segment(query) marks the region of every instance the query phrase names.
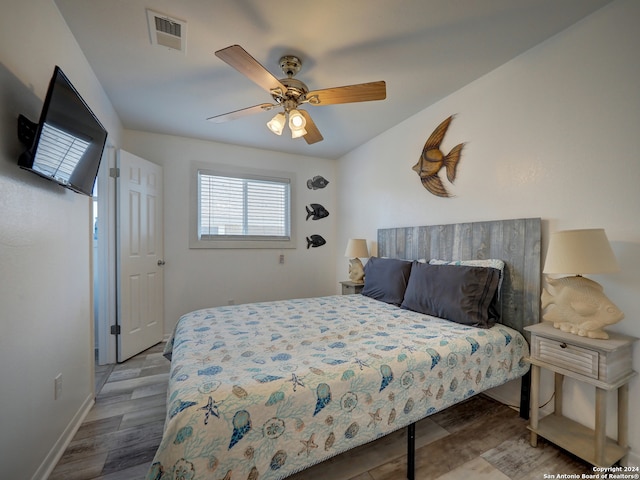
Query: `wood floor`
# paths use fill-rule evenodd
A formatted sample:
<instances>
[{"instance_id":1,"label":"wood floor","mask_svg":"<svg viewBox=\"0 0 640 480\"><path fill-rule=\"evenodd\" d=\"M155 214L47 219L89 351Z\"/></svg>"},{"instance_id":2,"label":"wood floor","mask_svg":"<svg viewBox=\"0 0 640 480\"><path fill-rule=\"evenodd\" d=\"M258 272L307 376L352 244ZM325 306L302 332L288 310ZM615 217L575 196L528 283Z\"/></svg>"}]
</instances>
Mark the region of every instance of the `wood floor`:
<instances>
[{"instance_id":1,"label":"wood floor","mask_svg":"<svg viewBox=\"0 0 640 480\"><path fill-rule=\"evenodd\" d=\"M161 355L162 345L158 345L122 364L96 368L96 403L85 420L49 478L53 480L143 480L161 438L165 413L166 388L169 372L169 362ZM591 466L541 439L536 449L530 446L526 423L514 410L487 397L480 395L421 421L416 427L416 480L438 479L443 480L540 480L547 474L573 474L592 473ZM400 431L322 463L293 476L288 480L399 480L405 478L406 468L405 431Z\"/></svg>"}]
</instances>

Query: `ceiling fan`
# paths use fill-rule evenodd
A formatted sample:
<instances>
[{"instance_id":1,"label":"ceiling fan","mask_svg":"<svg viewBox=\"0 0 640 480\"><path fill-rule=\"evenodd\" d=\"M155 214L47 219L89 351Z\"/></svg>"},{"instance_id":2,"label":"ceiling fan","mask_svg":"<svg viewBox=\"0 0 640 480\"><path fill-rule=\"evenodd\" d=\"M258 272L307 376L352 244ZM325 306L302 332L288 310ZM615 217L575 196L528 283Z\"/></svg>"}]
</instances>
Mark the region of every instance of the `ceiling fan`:
<instances>
[{"instance_id":1,"label":"ceiling fan","mask_svg":"<svg viewBox=\"0 0 640 480\"><path fill-rule=\"evenodd\" d=\"M246 51L240 45L233 45L217 51L215 55L270 93L275 103L264 103L212 117L207 119L218 124L282 106L284 111L279 113L266 124L273 133L281 136L288 115L292 138L303 137L309 145L324 139L307 111L297 108L301 105L306 104L317 106L386 99L386 83L381 81L310 91L304 83L293 77L301 70L302 62L298 57L289 55L281 57L279 64L286 78L278 80Z\"/></svg>"}]
</instances>

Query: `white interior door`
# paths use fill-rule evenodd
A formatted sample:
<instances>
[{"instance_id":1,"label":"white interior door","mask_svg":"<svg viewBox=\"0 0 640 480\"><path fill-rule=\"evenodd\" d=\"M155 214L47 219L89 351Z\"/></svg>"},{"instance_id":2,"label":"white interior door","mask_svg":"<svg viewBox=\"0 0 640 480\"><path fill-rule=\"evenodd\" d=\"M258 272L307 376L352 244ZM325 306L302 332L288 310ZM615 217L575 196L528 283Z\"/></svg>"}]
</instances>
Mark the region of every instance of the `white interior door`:
<instances>
[{"instance_id":1,"label":"white interior door","mask_svg":"<svg viewBox=\"0 0 640 480\"><path fill-rule=\"evenodd\" d=\"M162 341L163 337L163 259L162 196L163 172L161 167L120 149L118 157L119 164L118 193L118 287L119 308L118 312L117 361L121 362Z\"/></svg>"}]
</instances>

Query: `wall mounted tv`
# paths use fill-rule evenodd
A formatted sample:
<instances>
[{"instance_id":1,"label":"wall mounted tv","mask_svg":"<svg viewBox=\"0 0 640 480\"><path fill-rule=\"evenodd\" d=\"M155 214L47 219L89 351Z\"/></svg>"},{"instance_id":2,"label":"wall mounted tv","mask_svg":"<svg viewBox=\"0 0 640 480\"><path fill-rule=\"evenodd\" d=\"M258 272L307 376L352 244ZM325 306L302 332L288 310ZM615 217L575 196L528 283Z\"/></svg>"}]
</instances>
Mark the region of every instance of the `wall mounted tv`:
<instances>
[{"instance_id":1,"label":"wall mounted tv","mask_svg":"<svg viewBox=\"0 0 640 480\"><path fill-rule=\"evenodd\" d=\"M18 121L18 136L27 149L19 158L18 165L23 168L55 182L78 193L91 196L107 137L107 132L60 68L56 66L49 86L38 125L20 115Z\"/></svg>"}]
</instances>

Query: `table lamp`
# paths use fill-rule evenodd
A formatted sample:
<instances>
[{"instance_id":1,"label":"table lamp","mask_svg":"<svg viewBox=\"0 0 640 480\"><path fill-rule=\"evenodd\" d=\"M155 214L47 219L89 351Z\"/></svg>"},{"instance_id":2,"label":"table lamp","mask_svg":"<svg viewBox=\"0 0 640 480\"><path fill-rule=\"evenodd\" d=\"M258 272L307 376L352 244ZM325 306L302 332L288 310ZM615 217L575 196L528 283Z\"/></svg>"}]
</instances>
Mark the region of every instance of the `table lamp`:
<instances>
[{"instance_id":1,"label":"table lamp","mask_svg":"<svg viewBox=\"0 0 640 480\"><path fill-rule=\"evenodd\" d=\"M614 324L623 319L624 315L606 296L601 285L581 275L586 274L599 274L617 272L619 268L614 254L607 239L604 229L581 229L555 232L551 234L546 259L543 270L543 274L573 274L573 276L546 279L551 291L543 289L541 300L544 320L553 322L553 326L563 331L591 338L605 339L609 338L603 327Z\"/></svg>"},{"instance_id":2,"label":"table lamp","mask_svg":"<svg viewBox=\"0 0 640 480\"><path fill-rule=\"evenodd\" d=\"M349 239L345 253L345 257L349 257L349 279L354 283L360 284L364 283L364 268L360 258L368 258L369 256L366 239Z\"/></svg>"}]
</instances>

